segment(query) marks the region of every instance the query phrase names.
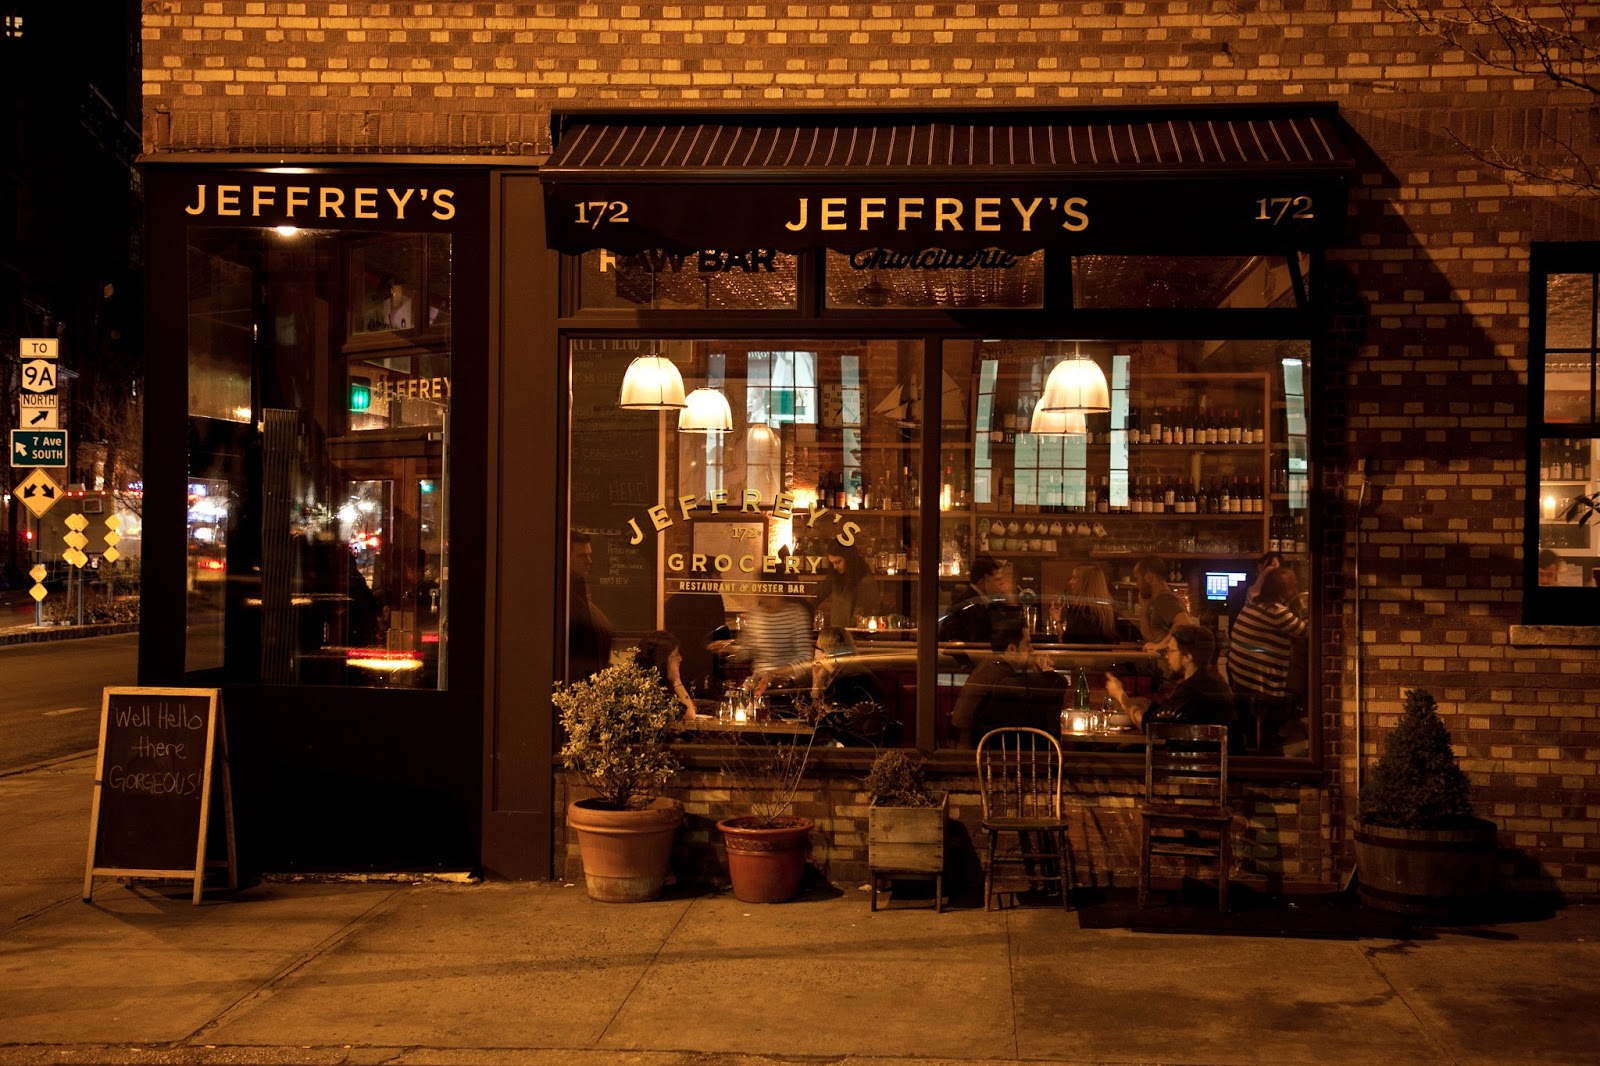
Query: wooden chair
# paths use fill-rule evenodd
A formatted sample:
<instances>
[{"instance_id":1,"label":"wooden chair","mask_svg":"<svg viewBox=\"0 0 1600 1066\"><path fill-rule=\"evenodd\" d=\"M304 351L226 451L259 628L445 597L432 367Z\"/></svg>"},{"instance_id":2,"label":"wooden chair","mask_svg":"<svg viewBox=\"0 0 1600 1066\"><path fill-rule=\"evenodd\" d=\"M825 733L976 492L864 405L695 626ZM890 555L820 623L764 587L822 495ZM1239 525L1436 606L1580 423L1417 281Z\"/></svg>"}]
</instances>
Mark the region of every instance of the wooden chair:
<instances>
[{"instance_id":1,"label":"wooden chair","mask_svg":"<svg viewBox=\"0 0 1600 1066\"><path fill-rule=\"evenodd\" d=\"M1062 757L1058 739L1043 730L1028 727L1002 727L989 731L977 742L976 763L982 806L982 826L988 837L988 860L985 872L985 908L992 909L997 865L1022 867L1030 888L1053 879L1057 884L1063 909L1070 908L1069 848L1062 806ZM1015 851L998 852L999 838L1009 832L1017 835Z\"/></svg>"},{"instance_id":2,"label":"wooden chair","mask_svg":"<svg viewBox=\"0 0 1600 1066\"><path fill-rule=\"evenodd\" d=\"M1225 912L1232 855L1232 813L1228 805L1228 745L1227 726L1158 722L1150 723L1146 741L1145 791L1139 806L1142 841L1138 907L1146 907L1154 855L1215 862L1218 869L1218 907Z\"/></svg>"}]
</instances>

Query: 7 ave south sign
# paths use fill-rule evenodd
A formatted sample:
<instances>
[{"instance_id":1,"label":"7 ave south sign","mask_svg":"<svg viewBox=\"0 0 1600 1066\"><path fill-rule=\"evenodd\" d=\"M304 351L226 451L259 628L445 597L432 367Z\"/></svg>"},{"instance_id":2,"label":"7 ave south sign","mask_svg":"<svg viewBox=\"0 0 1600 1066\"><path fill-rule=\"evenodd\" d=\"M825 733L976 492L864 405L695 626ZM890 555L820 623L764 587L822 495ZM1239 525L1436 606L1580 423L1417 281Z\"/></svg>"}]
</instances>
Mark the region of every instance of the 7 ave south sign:
<instances>
[{"instance_id":1,"label":"7 ave south sign","mask_svg":"<svg viewBox=\"0 0 1600 1066\"><path fill-rule=\"evenodd\" d=\"M67 432L63 430L10 430L10 466L15 467L64 467L68 466L67 453Z\"/></svg>"}]
</instances>

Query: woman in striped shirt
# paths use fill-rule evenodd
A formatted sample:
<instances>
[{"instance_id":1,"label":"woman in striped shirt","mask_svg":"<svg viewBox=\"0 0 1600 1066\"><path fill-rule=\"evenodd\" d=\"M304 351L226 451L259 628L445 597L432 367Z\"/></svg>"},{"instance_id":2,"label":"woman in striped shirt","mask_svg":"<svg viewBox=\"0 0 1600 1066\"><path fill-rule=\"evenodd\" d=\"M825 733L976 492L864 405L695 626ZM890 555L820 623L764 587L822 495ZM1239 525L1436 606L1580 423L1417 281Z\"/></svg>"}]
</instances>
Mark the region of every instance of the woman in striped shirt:
<instances>
[{"instance_id":1,"label":"woman in striped shirt","mask_svg":"<svg viewBox=\"0 0 1600 1066\"><path fill-rule=\"evenodd\" d=\"M1288 684L1291 660L1296 644L1307 639L1309 625L1288 606L1298 597L1296 572L1288 566L1278 566L1265 575L1259 596L1246 605L1231 628L1227 665L1229 682L1237 695L1281 701L1289 695Z\"/></svg>"}]
</instances>

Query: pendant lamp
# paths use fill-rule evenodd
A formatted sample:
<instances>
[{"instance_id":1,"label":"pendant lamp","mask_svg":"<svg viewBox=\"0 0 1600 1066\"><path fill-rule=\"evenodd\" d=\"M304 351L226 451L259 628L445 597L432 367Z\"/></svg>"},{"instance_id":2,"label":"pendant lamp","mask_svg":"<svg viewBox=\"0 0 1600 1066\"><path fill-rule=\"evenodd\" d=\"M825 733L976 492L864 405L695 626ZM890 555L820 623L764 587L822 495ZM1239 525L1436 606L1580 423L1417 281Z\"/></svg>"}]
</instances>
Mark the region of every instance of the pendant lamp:
<instances>
[{"instance_id":1,"label":"pendant lamp","mask_svg":"<svg viewBox=\"0 0 1600 1066\"><path fill-rule=\"evenodd\" d=\"M626 371L619 398L619 407L628 410L677 410L687 406L682 378L676 366L667 358L657 355L646 355L634 358Z\"/></svg>"},{"instance_id":2,"label":"pendant lamp","mask_svg":"<svg viewBox=\"0 0 1600 1066\"><path fill-rule=\"evenodd\" d=\"M721 391L703 387L694 390L687 396L684 407L679 411L678 430L686 432L700 431L710 433L726 433L732 430L732 412L728 401Z\"/></svg>"},{"instance_id":3,"label":"pendant lamp","mask_svg":"<svg viewBox=\"0 0 1600 1066\"><path fill-rule=\"evenodd\" d=\"M1031 417L1030 432L1036 435L1087 435L1086 415L1080 411L1047 411L1040 405L1035 407Z\"/></svg>"},{"instance_id":4,"label":"pendant lamp","mask_svg":"<svg viewBox=\"0 0 1600 1066\"><path fill-rule=\"evenodd\" d=\"M1036 410L1042 409L1047 412L1062 412L1101 413L1110 411L1109 389L1103 372L1091 358L1078 353L1057 364L1051 371Z\"/></svg>"}]
</instances>

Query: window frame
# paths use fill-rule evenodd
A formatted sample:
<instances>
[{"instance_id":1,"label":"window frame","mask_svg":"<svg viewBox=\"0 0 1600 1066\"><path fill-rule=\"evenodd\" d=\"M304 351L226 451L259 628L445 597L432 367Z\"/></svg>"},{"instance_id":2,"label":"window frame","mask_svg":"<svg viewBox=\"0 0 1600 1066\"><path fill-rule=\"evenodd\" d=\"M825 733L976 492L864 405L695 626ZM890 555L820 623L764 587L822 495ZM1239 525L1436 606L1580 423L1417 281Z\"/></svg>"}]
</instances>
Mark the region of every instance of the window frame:
<instances>
[{"instance_id":1,"label":"window frame","mask_svg":"<svg viewBox=\"0 0 1600 1066\"><path fill-rule=\"evenodd\" d=\"M1530 246L1528 276L1528 400L1525 435L1525 501L1522 546L1523 603L1522 620L1525 625L1583 625L1593 620L1597 593L1595 587L1541 586L1538 581L1538 559L1541 549L1541 481L1539 470L1542 446L1550 440L1600 440L1600 414L1593 415L1589 423L1553 423L1545 421L1547 306L1548 280L1554 274L1586 274L1595 276L1600 285L1600 241L1577 242L1535 242ZM1600 347L1591 348L1591 383L1600 371ZM1595 330L1594 316L1600 315L1600 302L1591 297L1591 338ZM1600 395L1591 394L1591 412L1600 404Z\"/></svg>"}]
</instances>

